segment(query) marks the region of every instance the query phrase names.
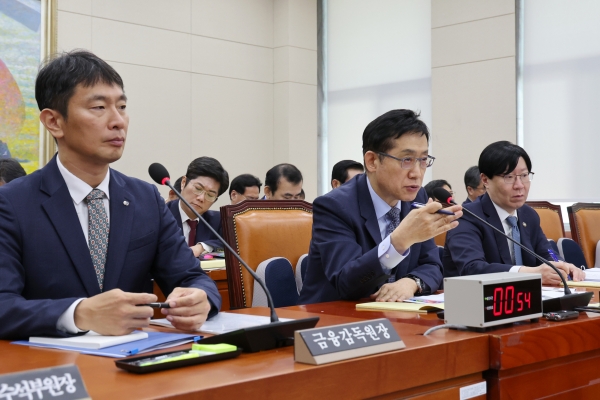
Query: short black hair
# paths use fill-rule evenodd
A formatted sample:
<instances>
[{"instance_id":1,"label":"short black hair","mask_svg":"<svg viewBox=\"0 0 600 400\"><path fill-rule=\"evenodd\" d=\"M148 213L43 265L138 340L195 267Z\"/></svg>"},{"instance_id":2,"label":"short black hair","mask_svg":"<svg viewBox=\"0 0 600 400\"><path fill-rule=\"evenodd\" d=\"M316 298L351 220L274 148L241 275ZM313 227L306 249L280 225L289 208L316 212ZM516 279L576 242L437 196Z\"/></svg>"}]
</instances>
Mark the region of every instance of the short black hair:
<instances>
[{"instance_id":1,"label":"short black hair","mask_svg":"<svg viewBox=\"0 0 600 400\"><path fill-rule=\"evenodd\" d=\"M465 188L471 187L471 188L475 189L479 187L481 181L480 172L479 168L476 166L472 166L466 170L464 177L464 180Z\"/></svg>"},{"instance_id":2,"label":"short black hair","mask_svg":"<svg viewBox=\"0 0 600 400\"><path fill-rule=\"evenodd\" d=\"M247 187L257 186L260 192L261 186L262 188L262 183L259 178L253 175L249 174L242 174L233 179L230 186L229 191L229 196L233 190L242 195L244 194Z\"/></svg>"},{"instance_id":3,"label":"short black hair","mask_svg":"<svg viewBox=\"0 0 600 400\"><path fill-rule=\"evenodd\" d=\"M46 61L38 72L35 85L35 97L40 111L46 108L56 110L67 120L68 104L78 85L89 87L101 83L118 86L124 91L124 85L121 77L110 65L89 51L81 50L62 53Z\"/></svg>"},{"instance_id":4,"label":"short black hair","mask_svg":"<svg viewBox=\"0 0 600 400\"><path fill-rule=\"evenodd\" d=\"M400 109L389 111L377 118L367 125L363 133L362 139L363 143L363 156L368 151L387 153L393 146L393 140L400 138L403 134L412 133L424 135L429 143L429 131L425 123L419 119L420 113L416 113L412 110Z\"/></svg>"},{"instance_id":5,"label":"short black hair","mask_svg":"<svg viewBox=\"0 0 600 400\"><path fill-rule=\"evenodd\" d=\"M270 188L271 192L274 193L277 191L279 179L283 177L289 182L296 185L303 181L302 175L299 169L293 165L287 163L283 163L275 166L268 171L267 170L265 181L265 186Z\"/></svg>"},{"instance_id":6,"label":"short black hair","mask_svg":"<svg viewBox=\"0 0 600 400\"><path fill-rule=\"evenodd\" d=\"M530 158L525 150L521 147L507 141L498 141L487 146L482 152L479 158L478 166L480 171L489 178L511 172L516 168L520 157L523 157L529 172L532 172L532 164Z\"/></svg>"},{"instance_id":7,"label":"short black hair","mask_svg":"<svg viewBox=\"0 0 600 400\"><path fill-rule=\"evenodd\" d=\"M227 191L229 184L229 177L227 171L224 169L219 161L211 157L204 156L195 159L188 166L186 174L186 186L192 180L202 176L213 178L215 180L219 183L218 197L226 191Z\"/></svg>"},{"instance_id":8,"label":"short black hair","mask_svg":"<svg viewBox=\"0 0 600 400\"><path fill-rule=\"evenodd\" d=\"M424 188L429 198L434 198L433 193L434 189L442 187L445 185L452 189L451 185L445 180L441 179L437 179L439 180L433 180L426 184Z\"/></svg>"},{"instance_id":9,"label":"short black hair","mask_svg":"<svg viewBox=\"0 0 600 400\"><path fill-rule=\"evenodd\" d=\"M26 175L26 172L18 161L13 158L0 158L0 182L8 183L15 179Z\"/></svg>"},{"instance_id":10,"label":"short black hair","mask_svg":"<svg viewBox=\"0 0 600 400\"><path fill-rule=\"evenodd\" d=\"M177 191L181 193L181 186L182 178L184 177L179 177L175 182L173 186Z\"/></svg>"},{"instance_id":11,"label":"short black hair","mask_svg":"<svg viewBox=\"0 0 600 400\"><path fill-rule=\"evenodd\" d=\"M337 163L333 166L332 173L332 182L334 178L335 179L344 184L348 178L348 170L353 169L360 170L364 172L364 168L362 164L353 160L342 160Z\"/></svg>"}]
</instances>

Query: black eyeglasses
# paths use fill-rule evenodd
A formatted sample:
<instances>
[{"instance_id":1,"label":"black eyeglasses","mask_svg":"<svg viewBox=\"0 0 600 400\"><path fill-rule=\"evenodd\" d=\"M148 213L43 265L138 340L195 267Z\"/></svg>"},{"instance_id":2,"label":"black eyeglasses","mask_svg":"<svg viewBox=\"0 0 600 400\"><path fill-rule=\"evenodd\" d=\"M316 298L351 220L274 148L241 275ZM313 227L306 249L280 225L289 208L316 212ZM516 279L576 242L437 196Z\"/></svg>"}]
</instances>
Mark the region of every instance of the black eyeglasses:
<instances>
[{"instance_id":1,"label":"black eyeglasses","mask_svg":"<svg viewBox=\"0 0 600 400\"><path fill-rule=\"evenodd\" d=\"M377 152L378 155L388 157L401 162L401 169L410 169L414 168L416 162L418 162L421 169L425 169L432 166L434 162L435 157L429 155L421 158L411 157L398 158L389 154L381 152Z\"/></svg>"}]
</instances>

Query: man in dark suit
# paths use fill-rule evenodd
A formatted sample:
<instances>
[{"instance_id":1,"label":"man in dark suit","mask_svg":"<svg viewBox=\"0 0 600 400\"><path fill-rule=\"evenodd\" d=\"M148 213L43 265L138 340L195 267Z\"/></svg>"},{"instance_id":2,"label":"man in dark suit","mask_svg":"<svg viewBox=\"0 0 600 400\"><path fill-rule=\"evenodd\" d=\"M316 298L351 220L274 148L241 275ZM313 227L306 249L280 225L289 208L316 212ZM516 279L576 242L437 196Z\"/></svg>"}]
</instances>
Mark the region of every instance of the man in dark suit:
<instances>
[{"instance_id":1,"label":"man in dark suit","mask_svg":"<svg viewBox=\"0 0 600 400\"><path fill-rule=\"evenodd\" d=\"M0 188L0 339L23 338L40 335L66 336L91 330L106 335L120 335L148 325L153 309L143 305L157 300L154 294L142 293L148 274L152 274L167 297L171 307L163 312L175 327L188 330L197 328L220 308L221 300L215 284L199 267L199 263L183 240L175 222L155 187L109 168L109 164L121 158L127 136L128 118L122 79L112 67L88 51L77 51L61 55L48 63L39 71L35 89L41 121L56 140L58 153L43 169Z\"/></svg>"},{"instance_id":2,"label":"man in dark suit","mask_svg":"<svg viewBox=\"0 0 600 400\"><path fill-rule=\"evenodd\" d=\"M549 244L540 226L540 219L535 210L525 204L533 176L531 160L523 148L506 141L500 141L488 145L480 155L478 167L481 173L481 181L488 191L479 200L465 205L465 207L543 258L553 260L548 252ZM447 234L443 259L445 277L501 272L542 273L542 283L556 285L560 284L560 277L548 266L541 263L507 239L465 212L458 227ZM574 280L583 280L585 275L582 271L571 264L559 261L552 263L566 275L571 274Z\"/></svg>"},{"instance_id":3,"label":"man in dark suit","mask_svg":"<svg viewBox=\"0 0 600 400\"><path fill-rule=\"evenodd\" d=\"M190 162L186 173L181 182L181 194L210 225L217 232L222 236L222 230L219 211L208 211L221 194L226 191L229 185L229 179L228 174L216 159L209 157L200 157ZM203 254L224 247L220 241L195 215L186 205L178 200L168 202L168 206L176 220L186 241L192 250L195 257L199 257Z\"/></svg>"},{"instance_id":4,"label":"man in dark suit","mask_svg":"<svg viewBox=\"0 0 600 400\"><path fill-rule=\"evenodd\" d=\"M481 180L480 172L478 166L473 166L468 168L464 176L464 181L465 187L467 191L468 196L466 200L462 203L463 206L470 203L475 201L479 197L486 193L486 189Z\"/></svg>"},{"instance_id":5,"label":"man in dark suit","mask_svg":"<svg viewBox=\"0 0 600 400\"><path fill-rule=\"evenodd\" d=\"M366 172L327 194L316 199L313 205L313 234L310 246L308 266L299 302L303 304L346 299L357 299L371 295L376 301L401 301L419 294L432 293L440 287L443 276L438 249L431 238L456 226L462 213L460 205L447 208L456 214L452 216L435 213L443 206L429 200L421 185L426 168L432 165L434 158L428 155L428 128L412 110L393 110L370 122L363 134L363 153ZM411 210L412 201L428 203L425 207Z\"/></svg>"}]
</instances>

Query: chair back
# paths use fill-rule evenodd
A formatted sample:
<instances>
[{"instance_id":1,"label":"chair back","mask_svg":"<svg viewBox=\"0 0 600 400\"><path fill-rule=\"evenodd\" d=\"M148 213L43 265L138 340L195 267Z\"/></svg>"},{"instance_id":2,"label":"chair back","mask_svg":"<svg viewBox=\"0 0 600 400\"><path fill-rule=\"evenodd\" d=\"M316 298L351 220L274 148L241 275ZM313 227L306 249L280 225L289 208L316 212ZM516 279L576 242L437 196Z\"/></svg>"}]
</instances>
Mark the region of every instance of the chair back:
<instances>
[{"instance_id":1,"label":"chair back","mask_svg":"<svg viewBox=\"0 0 600 400\"><path fill-rule=\"evenodd\" d=\"M558 244L559 253L565 261L574 265L577 267L581 267L582 266L586 268L591 267L587 262L582 251L580 247L574 240L567 238L560 238Z\"/></svg>"},{"instance_id":2,"label":"chair back","mask_svg":"<svg viewBox=\"0 0 600 400\"><path fill-rule=\"evenodd\" d=\"M553 204L546 201L530 201L525 203L534 209L539 214L541 228L547 238L554 240L557 244L559 239L565 237L565 231L562 217L561 206Z\"/></svg>"},{"instance_id":3,"label":"chair back","mask_svg":"<svg viewBox=\"0 0 600 400\"><path fill-rule=\"evenodd\" d=\"M271 200L247 200L238 204L221 207L221 218L224 237L227 242L255 272L260 263L273 257L285 257L295 269L300 257L308 252L312 233L312 204L304 201L296 200L275 201ZM254 279L230 252L226 251L225 256L231 309L251 307L252 303L254 286Z\"/></svg>"},{"instance_id":4,"label":"chair back","mask_svg":"<svg viewBox=\"0 0 600 400\"><path fill-rule=\"evenodd\" d=\"M256 273L264 282L272 297L274 307L284 307L297 305L299 297L299 293L296 286L293 268L288 259L281 257L274 257L259 263ZM252 307L256 307L260 306L267 307L268 305L267 295L258 282L255 279L254 284Z\"/></svg>"},{"instance_id":5,"label":"chair back","mask_svg":"<svg viewBox=\"0 0 600 400\"><path fill-rule=\"evenodd\" d=\"M582 250L588 266L595 266L596 245L600 238L600 204L592 203L576 203L567 208L568 212L572 237L579 245Z\"/></svg>"},{"instance_id":6,"label":"chair back","mask_svg":"<svg viewBox=\"0 0 600 400\"><path fill-rule=\"evenodd\" d=\"M308 263L308 254L305 254L300 257L296 266L295 273L295 279L298 293L300 293L302 289L303 285L303 281L305 277Z\"/></svg>"},{"instance_id":7,"label":"chair back","mask_svg":"<svg viewBox=\"0 0 600 400\"><path fill-rule=\"evenodd\" d=\"M445 241L447 232L443 232L443 233L438 235L433 238L436 245L444 247L445 245Z\"/></svg>"}]
</instances>

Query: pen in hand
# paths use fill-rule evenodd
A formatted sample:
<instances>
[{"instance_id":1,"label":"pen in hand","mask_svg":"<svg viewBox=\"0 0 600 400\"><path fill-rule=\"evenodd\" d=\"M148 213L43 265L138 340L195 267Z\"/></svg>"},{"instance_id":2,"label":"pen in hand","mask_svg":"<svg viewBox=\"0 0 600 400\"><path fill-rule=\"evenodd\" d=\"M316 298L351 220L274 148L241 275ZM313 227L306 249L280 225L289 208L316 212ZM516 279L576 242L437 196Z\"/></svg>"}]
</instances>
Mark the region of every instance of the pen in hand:
<instances>
[{"instance_id":1,"label":"pen in hand","mask_svg":"<svg viewBox=\"0 0 600 400\"><path fill-rule=\"evenodd\" d=\"M422 208L426 206L426 204L418 203L419 202L414 202L410 204L412 208ZM455 214L449 211L442 209L439 210L435 212L438 213L448 215L455 215Z\"/></svg>"},{"instance_id":2,"label":"pen in hand","mask_svg":"<svg viewBox=\"0 0 600 400\"><path fill-rule=\"evenodd\" d=\"M170 308L170 307L169 303L165 302L152 302L154 303L141 304L137 304L137 306L146 306L154 308Z\"/></svg>"}]
</instances>

